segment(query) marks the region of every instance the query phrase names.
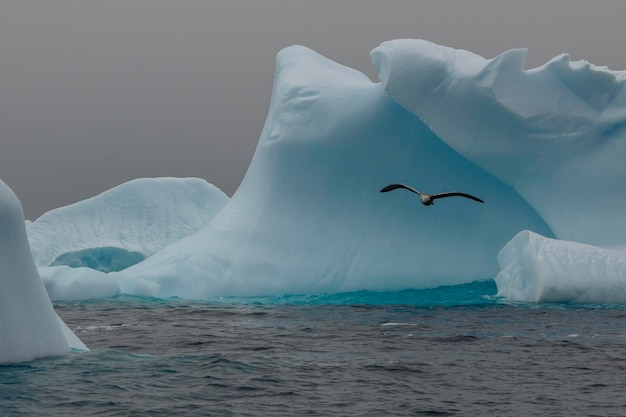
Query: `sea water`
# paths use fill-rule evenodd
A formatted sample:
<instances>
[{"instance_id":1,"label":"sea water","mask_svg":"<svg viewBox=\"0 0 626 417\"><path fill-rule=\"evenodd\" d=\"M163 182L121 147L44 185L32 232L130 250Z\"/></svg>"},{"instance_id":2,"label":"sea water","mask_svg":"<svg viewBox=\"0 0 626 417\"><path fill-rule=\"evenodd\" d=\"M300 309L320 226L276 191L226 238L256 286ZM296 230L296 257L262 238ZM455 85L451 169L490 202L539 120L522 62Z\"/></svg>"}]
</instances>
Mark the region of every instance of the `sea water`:
<instances>
[{"instance_id":1,"label":"sea water","mask_svg":"<svg viewBox=\"0 0 626 417\"><path fill-rule=\"evenodd\" d=\"M330 295L229 298L200 301L122 297L86 302L58 303L54 308L90 348L90 352L0 367L0 403L2 416L471 416L626 416L626 309L620 306L596 305L507 304L497 299L495 283L490 280L459 286L388 293L362 292Z\"/></svg>"}]
</instances>

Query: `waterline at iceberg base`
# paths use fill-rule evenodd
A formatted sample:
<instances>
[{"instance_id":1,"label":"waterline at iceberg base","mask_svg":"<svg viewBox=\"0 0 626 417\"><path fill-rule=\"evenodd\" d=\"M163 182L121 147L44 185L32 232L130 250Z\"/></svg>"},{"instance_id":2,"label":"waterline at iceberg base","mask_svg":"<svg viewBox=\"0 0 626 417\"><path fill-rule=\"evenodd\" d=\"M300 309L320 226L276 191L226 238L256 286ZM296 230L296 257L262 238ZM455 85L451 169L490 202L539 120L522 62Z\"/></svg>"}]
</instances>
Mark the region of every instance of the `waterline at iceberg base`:
<instances>
[{"instance_id":1,"label":"waterline at iceberg base","mask_svg":"<svg viewBox=\"0 0 626 417\"><path fill-rule=\"evenodd\" d=\"M626 168L621 162L626 152L626 74L560 56L536 69L523 70L524 50L512 50L492 59L421 40L387 41L371 52L381 82L373 82L360 72L329 60L301 45L287 48L278 54L270 109L255 154L240 188L205 225L123 270L102 275L122 283L151 284L127 286L157 297L208 298L212 297L334 293L365 290L384 291L454 285L495 277L500 295L524 301L626 302L625 282L617 253L626 245L626 193L617 192L626 179ZM533 280L519 274L532 274L533 268L513 267L512 263L542 264L552 277L550 288L571 288L569 268L579 269L570 254L583 254L589 263L612 262L610 267L591 269L590 286L573 291L541 290L546 280ZM457 190L481 197L485 205L461 199L439 199L433 207L423 207L411 192L378 193L383 186L400 182L430 193ZM539 245L544 249L560 247L545 258L541 250L519 250L520 231L528 236L542 236L559 245ZM611 282L611 300L604 299L608 291L594 291L595 286Z\"/></svg>"}]
</instances>

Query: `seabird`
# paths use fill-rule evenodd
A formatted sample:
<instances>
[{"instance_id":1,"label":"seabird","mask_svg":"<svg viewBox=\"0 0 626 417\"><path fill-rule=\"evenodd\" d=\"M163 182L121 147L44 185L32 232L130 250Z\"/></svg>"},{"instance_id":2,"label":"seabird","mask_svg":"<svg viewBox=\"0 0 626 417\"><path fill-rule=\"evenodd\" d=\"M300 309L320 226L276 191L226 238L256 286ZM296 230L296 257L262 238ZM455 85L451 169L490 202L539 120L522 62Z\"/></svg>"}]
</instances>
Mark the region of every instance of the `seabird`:
<instances>
[{"instance_id":1,"label":"seabird","mask_svg":"<svg viewBox=\"0 0 626 417\"><path fill-rule=\"evenodd\" d=\"M435 199L456 196L464 197L484 204L484 201L476 197L469 194L458 192L448 192L435 194L431 195L429 194L421 193L413 188L403 184L390 184L379 191L382 192L388 192L396 189L403 188L415 193L419 195L421 200L422 204L426 206L433 205Z\"/></svg>"}]
</instances>

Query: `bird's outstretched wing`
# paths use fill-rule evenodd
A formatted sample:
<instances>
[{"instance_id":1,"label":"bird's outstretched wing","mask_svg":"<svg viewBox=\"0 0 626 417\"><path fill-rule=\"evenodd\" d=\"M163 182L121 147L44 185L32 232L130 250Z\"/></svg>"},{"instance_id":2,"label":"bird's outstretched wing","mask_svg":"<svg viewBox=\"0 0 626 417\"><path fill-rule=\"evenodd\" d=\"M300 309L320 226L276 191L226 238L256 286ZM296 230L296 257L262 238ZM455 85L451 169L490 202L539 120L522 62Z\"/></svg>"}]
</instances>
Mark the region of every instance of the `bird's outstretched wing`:
<instances>
[{"instance_id":1,"label":"bird's outstretched wing","mask_svg":"<svg viewBox=\"0 0 626 417\"><path fill-rule=\"evenodd\" d=\"M447 192L445 193L441 193L432 195L433 199L449 197L455 196L459 196L471 199L478 202L483 203L484 203L484 201L476 197L469 194L458 192Z\"/></svg>"},{"instance_id":2,"label":"bird's outstretched wing","mask_svg":"<svg viewBox=\"0 0 626 417\"><path fill-rule=\"evenodd\" d=\"M391 184L387 186L380 190L381 194L383 192L388 192L396 189L403 188L415 193L419 195L421 195L422 194L418 191L406 185L402 184Z\"/></svg>"}]
</instances>

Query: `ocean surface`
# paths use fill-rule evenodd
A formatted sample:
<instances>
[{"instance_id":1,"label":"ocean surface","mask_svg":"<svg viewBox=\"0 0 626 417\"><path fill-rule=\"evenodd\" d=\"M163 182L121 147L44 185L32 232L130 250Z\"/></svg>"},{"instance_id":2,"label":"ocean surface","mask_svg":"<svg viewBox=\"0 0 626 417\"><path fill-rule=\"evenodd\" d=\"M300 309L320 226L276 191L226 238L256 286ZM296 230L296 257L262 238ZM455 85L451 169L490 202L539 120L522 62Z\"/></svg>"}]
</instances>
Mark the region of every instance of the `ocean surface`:
<instances>
[{"instance_id":1,"label":"ocean surface","mask_svg":"<svg viewBox=\"0 0 626 417\"><path fill-rule=\"evenodd\" d=\"M626 416L626 308L618 305L509 304L497 299L495 283L490 280L457 286L387 293L363 292L333 295L250 298L225 298L203 301L122 297L87 302L57 303L54 308L90 348L90 352L0 367L0 416L446 416Z\"/></svg>"}]
</instances>

